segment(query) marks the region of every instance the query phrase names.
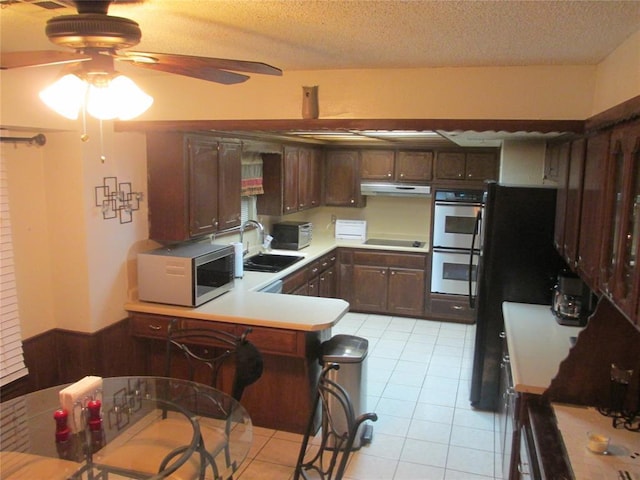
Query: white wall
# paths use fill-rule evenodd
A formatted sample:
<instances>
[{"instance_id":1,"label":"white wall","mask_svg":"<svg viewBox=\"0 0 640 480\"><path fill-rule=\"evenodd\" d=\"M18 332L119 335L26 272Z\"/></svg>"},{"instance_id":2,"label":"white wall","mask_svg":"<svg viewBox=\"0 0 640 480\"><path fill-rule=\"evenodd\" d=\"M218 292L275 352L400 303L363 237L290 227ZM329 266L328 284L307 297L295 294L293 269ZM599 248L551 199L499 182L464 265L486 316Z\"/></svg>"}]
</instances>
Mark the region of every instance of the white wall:
<instances>
[{"instance_id":1,"label":"white wall","mask_svg":"<svg viewBox=\"0 0 640 480\"><path fill-rule=\"evenodd\" d=\"M120 69L134 76L140 87L155 97L154 106L138 120L215 119L266 119L301 118L302 85L319 85L320 118L433 118L570 119L583 119L590 116L594 91L596 66L532 67L452 68L286 72L282 77L254 76L244 84L225 86L181 76L144 71L130 67ZM2 84L2 121L4 125L76 130L80 124L58 118L42 106L36 94L57 74L56 66L36 69L20 69L0 72Z\"/></svg>"},{"instance_id":2,"label":"white wall","mask_svg":"<svg viewBox=\"0 0 640 480\"><path fill-rule=\"evenodd\" d=\"M504 140L502 148L501 155L499 181L503 183L526 185L539 185L544 183L544 159L546 147L544 140Z\"/></svg>"},{"instance_id":3,"label":"white wall","mask_svg":"<svg viewBox=\"0 0 640 480\"><path fill-rule=\"evenodd\" d=\"M591 116L596 114L640 94L640 30L632 35L621 45L598 65L596 73L594 95Z\"/></svg>"}]
</instances>

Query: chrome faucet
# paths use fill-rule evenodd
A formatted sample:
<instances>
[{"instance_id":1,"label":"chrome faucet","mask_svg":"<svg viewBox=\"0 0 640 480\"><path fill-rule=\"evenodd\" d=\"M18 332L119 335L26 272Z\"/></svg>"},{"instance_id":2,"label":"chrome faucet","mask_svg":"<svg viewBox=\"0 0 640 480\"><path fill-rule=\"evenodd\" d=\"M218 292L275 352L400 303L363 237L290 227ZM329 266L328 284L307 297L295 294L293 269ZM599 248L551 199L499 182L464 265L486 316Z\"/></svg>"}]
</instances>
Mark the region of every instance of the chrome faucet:
<instances>
[{"instance_id":1,"label":"chrome faucet","mask_svg":"<svg viewBox=\"0 0 640 480\"><path fill-rule=\"evenodd\" d=\"M241 225L240 230L240 241L244 246L243 240L243 236L245 228L249 225L254 225L259 231L259 237L260 245L264 245L265 235L264 226L259 221L250 219L246 221ZM243 251L244 256L248 253L249 249L247 244L247 249Z\"/></svg>"}]
</instances>

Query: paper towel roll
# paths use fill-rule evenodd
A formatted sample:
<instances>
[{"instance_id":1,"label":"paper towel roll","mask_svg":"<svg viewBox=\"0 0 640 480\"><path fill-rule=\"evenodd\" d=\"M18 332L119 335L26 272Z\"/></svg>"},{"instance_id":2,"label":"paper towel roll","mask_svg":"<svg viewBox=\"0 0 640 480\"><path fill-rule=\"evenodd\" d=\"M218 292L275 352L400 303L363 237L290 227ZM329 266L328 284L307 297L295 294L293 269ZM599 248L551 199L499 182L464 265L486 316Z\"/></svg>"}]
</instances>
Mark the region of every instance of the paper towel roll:
<instances>
[{"instance_id":1,"label":"paper towel roll","mask_svg":"<svg viewBox=\"0 0 640 480\"><path fill-rule=\"evenodd\" d=\"M232 243L234 249L235 259L234 272L236 278L243 278L243 243L239 242Z\"/></svg>"}]
</instances>

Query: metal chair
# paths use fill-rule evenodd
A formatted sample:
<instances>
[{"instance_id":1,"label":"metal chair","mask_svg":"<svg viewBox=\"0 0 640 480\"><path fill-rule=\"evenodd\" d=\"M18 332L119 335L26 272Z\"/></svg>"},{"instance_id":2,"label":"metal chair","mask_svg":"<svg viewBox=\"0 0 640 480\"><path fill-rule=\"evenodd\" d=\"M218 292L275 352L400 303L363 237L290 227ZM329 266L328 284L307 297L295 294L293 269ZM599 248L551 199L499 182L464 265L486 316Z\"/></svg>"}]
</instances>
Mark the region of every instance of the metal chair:
<instances>
[{"instance_id":1,"label":"metal chair","mask_svg":"<svg viewBox=\"0 0 640 480\"><path fill-rule=\"evenodd\" d=\"M293 480L305 479L342 480L348 460L361 424L368 420L377 421L378 416L374 413L365 413L356 417L349 395L343 387L328 378L329 371L340 368L339 364L329 363L323 369L319 379L316 398L300 450ZM315 440L316 410L321 409L321 428L319 444Z\"/></svg>"},{"instance_id":2,"label":"metal chair","mask_svg":"<svg viewBox=\"0 0 640 480\"><path fill-rule=\"evenodd\" d=\"M177 319L169 324L165 355L165 376L172 379L178 370L183 378L186 364L188 380L221 390L220 369L225 362L234 362L234 371L230 395L235 401L240 401L245 388L259 379L263 370L263 359L256 347L246 339L252 328L248 328L239 336L224 331L204 328L178 328ZM162 397L188 411L197 419L199 430L199 439L193 453L199 457L199 462L192 461L173 474L172 478L203 480L209 467L215 480L231 478L236 468L232 463L229 447L233 414L231 405L210 394L209 388L185 387L184 383L167 381ZM162 421L136 435L137 468L143 471L161 472L169 466L190 447L189 440L193 434L192 429L182 418L165 405L162 409ZM102 463L112 467L124 462L127 452L125 447L103 459ZM153 449L158 443L173 449L170 454L158 457ZM150 447L145 450L140 447L146 444Z\"/></svg>"},{"instance_id":3,"label":"metal chair","mask_svg":"<svg viewBox=\"0 0 640 480\"><path fill-rule=\"evenodd\" d=\"M239 337L226 331L204 328L177 328L177 318L169 324L165 358L166 364L165 375L170 378L174 372L174 366L180 356L188 364L189 380L198 381L214 388L219 388L218 377L220 369L225 362L234 360L234 375L230 393L233 399L239 402L246 387L258 380L263 373L263 360L259 351L247 338L253 329L247 328ZM225 438L229 439L231 422L231 409L229 405L224 405L204 392L194 395L191 392L187 398L180 396L179 392L170 392L170 396L174 401L179 400L181 405L199 416L202 444L198 450L201 457L200 465L202 470L198 478L203 479L207 465L211 466L215 479L221 478L215 457L224 450L225 469L236 470L231 463L228 441L220 442L218 429L207 425L208 419L226 419L225 428ZM199 365L208 367L209 373L200 378L195 378ZM165 467L169 459L165 459L161 467ZM168 430L169 435L174 435L175 431Z\"/></svg>"}]
</instances>

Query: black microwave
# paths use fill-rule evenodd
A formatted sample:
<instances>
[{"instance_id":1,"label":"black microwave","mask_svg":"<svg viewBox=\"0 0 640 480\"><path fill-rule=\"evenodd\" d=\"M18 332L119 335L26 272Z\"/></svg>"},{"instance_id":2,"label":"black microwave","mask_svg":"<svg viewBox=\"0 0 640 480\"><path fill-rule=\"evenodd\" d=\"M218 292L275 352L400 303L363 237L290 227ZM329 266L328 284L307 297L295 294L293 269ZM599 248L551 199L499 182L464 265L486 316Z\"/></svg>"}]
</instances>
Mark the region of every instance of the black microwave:
<instances>
[{"instance_id":1,"label":"black microwave","mask_svg":"<svg viewBox=\"0 0 640 480\"><path fill-rule=\"evenodd\" d=\"M271 236L273 237L271 246L278 249L299 250L311 244L312 236L312 224L309 222L287 221L273 224Z\"/></svg>"},{"instance_id":2,"label":"black microwave","mask_svg":"<svg viewBox=\"0 0 640 480\"><path fill-rule=\"evenodd\" d=\"M190 243L164 247L138 254L138 296L139 300L175 305L196 307L215 298L232 289L234 285L234 248L229 245L216 245L205 242L201 243Z\"/></svg>"}]
</instances>

